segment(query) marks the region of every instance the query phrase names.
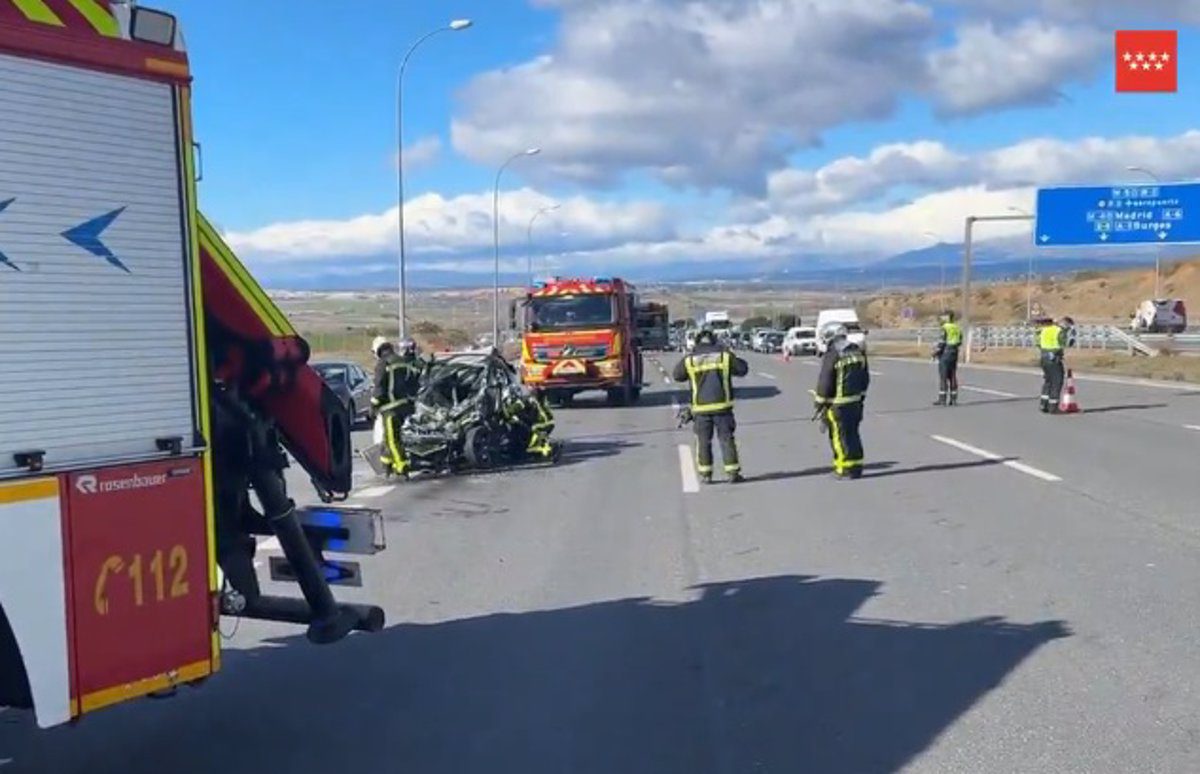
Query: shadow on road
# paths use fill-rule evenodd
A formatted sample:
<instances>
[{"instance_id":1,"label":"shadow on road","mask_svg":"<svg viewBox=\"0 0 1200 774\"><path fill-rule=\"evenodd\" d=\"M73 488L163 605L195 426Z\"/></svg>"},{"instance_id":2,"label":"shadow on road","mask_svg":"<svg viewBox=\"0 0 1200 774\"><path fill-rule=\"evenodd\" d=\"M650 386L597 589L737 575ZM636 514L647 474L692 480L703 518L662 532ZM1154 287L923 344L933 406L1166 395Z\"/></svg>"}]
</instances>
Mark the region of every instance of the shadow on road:
<instances>
[{"instance_id":1,"label":"shadow on road","mask_svg":"<svg viewBox=\"0 0 1200 774\"><path fill-rule=\"evenodd\" d=\"M644 391L637 402L628 408L637 408L670 406L674 403L686 404L690 399L687 385L680 384L673 388L657 389ZM735 385L734 392L736 401L773 398L781 394L780 388L769 385L755 385L745 386ZM554 408L554 411L577 409L611 409L603 393L583 393L581 397L577 397L568 406Z\"/></svg>"},{"instance_id":2,"label":"shadow on road","mask_svg":"<svg viewBox=\"0 0 1200 774\"><path fill-rule=\"evenodd\" d=\"M457 479L495 476L533 470L546 470L574 465L596 459L614 456L626 450L639 447L640 443L607 437L581 440L565 439L563 452L557 463L545 462L538 459L516 464L503 464L493 468L446 471L423 469L415 472L409 480L389 479L379 476L369 480L376 484L394 484L409 490L418 491L431 485L451 482Z\"/></svg>"},{"instance_id":3,"label":"shadow on road","mask_svg":"<svg viewBox=\"0 0 1200 774\"><path fill-rule=\"evenodd\" d=\"M1071 632L1060 620L1021 625L990 616L948 624L855 619L853 613L880 590L879 581L785 576L700 586L693 601L676 603L634 598L556 610L494 614L430 624L404 624L326 648L310 646L299 636L227 655L225 670L208 685L169 701L118 707L78 726L36 736L31 724L0 726L0 747L20 764L34 762L38 771L136 774L283 771L299 774L331 771L520 774L701 774L750 771L879 774L899 771L1040 647Z\"/></svg>"},{"instance_id":4,"label":"shadow on road","mask_svg":"<svg viewBox=\"0 0 1200 774\"><path fill-rule=\"evenodd\" d=\"M782 471L756 475L746 476L746 483L754 483L787 480L825 475L831 475L832 465L828 465L795 471ZM891 461L867 463L863 467L865 472L890 469L898 463Z\"/></svg>"},{"instance_id":5,"label":"shadow on road","mask_svg":"<svg viewBox=\"0 0 1200 774\"><path fill-rule=\"evenodd\" d=\"M896 468L897 463L892 461L868 463L863 466L864 472L863 480L904 475L942 472L991 466L1005 463L1013 458L1002 458L1000 459L985 459L955 463L934 464L903 468ZM825 475L831 475L832 465L794 471L770 473L747 477L747 483L787 480Z\"/></svg>"},{"instance_id":6,"label":"shadow on road","mask_svg":"<svg viewBox=\"0 0 1200 774\"><path fill-rule=\"evenodd\" d=\"M1115 405L1092 408L1086 408L1083 413L1090 414L1098 414L1131 411L1137 411L1164 408L1168 408L1170 404L1164 403L1157 403L1153 404L1137 404Z\"/></svg>"},{"instance_id":7,"label":"shadow on road","mask_svg":"<svg viewBox=\"0 0 1200 774\"><path fill-rule=\"evenodd\" d=\"M879 478L893 476L928 473L935 473L966 469L988 467L1002 464L1009 461L1013 461L1014 458L1001 458L997 459L983 459L953 463L932 464L906 468L895 469L869 475L868 478Z\"/></svg>"},{"instance_id":8,"label":"shadow on road","mask_svg":"<svg viewBox=\"0 0 1200 774\"><path fill-rule=\"evenodd\" d=\"M1024 403L1029 403L1036 408L1038 398L1022 397L1000 398L981 400L973 400L961 401L954 406L950 407L927 404L923 406L900 409L892 409L880 411L871 411L868 407L868 416L872 414L879 415L894 415L940 411L957 411L970 408L1001 404Z\"/></svg>"}]
</instances>

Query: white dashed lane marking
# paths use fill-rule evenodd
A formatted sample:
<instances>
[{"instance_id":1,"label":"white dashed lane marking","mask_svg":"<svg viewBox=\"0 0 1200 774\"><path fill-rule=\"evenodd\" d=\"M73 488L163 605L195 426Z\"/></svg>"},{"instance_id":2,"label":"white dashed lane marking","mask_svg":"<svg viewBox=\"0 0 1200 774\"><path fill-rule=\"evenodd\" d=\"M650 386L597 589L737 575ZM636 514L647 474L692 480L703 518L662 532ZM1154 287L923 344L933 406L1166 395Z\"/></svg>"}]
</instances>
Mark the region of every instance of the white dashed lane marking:
<instances>
[{"instance_id":1,"label":"white dashed lane marking","mask_svg":"<svg viewBox=\"0 0 1200 774\"><path fill-rule=\"evenodd\" d=\"M1022 397L1013 393L997 390L965 385L961 385L960 390L978 393L991 396L1006 398L1015 398Z\"/></svg>"},{"instance_id":2,"label":"white dashed lane marking","mask_svg":"<svg viewBox=\"0 0 1200 774\"><path fill-rule=\"evenodd\" d=\"M939 442L953 447L982 458L999 462L1005 466L1023 473L1048 482L1058 482L1063 479L1055 475L1017 461L1007 459L1002 455L975 447L954 439L933 434L932 439Z\"/></svg>"},{"instance_id":3,"label":"white dashed lane marking","mask_svg":"<svg viewBox=\"0 0 1200 774\"><path fill-rule=\"evenodd\" d=\"M694 467L691 449L687 444L679 444L678 450L682 483L682 489L684 493L698 493L700 490L699 480Z\"/></svg>"}]
</instances>

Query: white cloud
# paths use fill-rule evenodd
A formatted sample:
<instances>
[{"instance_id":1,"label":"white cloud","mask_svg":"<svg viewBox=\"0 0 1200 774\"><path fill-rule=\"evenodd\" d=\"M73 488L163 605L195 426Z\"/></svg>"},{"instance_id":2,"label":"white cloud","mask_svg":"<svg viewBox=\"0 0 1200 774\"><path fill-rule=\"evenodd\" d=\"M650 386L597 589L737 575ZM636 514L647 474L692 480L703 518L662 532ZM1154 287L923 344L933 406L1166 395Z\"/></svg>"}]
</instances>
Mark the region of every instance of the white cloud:
<instances>
[{"instance_id":1,"label":"white cloud","mask_svg":"<svg viewBox=\"0 0 1200 774\"><path fill-rule=\"evenodd\" d=\"M768 180L769 199L765 210L796 216L824 213L856 205L861 207L897 188L908 187L930 190L977 185L997 189L1129 179L1128 165L1141 165L1153 170L1165 179L1186 179L1200 177L1200 130L1192 130L1172 137L1132 136L1113 138L1092 137L1075 140L1036 138L995 149L973 153L957 151L939 142L927 141L879 146L865 157L841 157L816 170L786 169L773 173Z\"/></svg>"},{"instance_id":2,"label":"white cloud","mask_svg":"<svg viewBox=\"0 0 1200 774\"><path fill-rule=\"evenodd\" d=\"M1035 20L1028 20L1010 28L998 29L990 22L972 23L958 29L956 44L951 48L931 53L929 57L930 76L937 106L944 113L956 115L974 114L1005 107L1054 103L1061 99L1060 87L1066 82L1089 78L1107 53L1111 56L1111 36L1090 28L1058 26Z\"/></svg>"},{"instance_id":3,"label":"white cloud","mask_svg":"<svg viewBox=\"0 0 1200 774\"><path fill-rule=\"evenodd\" d=\"M962 7L974 12L991 16L1035 14L1042 18L1066 21L1093 23L1113 29L1116 24L1132 22L1166 24L1170 29L1185 24L1200 23L1200 2L1194 0L1068 0L944 0L950 5Z\"/></svg>"},{"instance_id":4,"label":"white cloud","mask_svg":"<svg viewBox=\"0 0 1200 774\"><path fill-rule=\"evenodd\" d=\"M1126 170L1128 164L1145 165L1166 179L1200 178L1200 129L1167 138L1136 136L1066 140L1040 138L973 153L928 140L881 145L862 157L841 157L816 170L785 169L770 176L770 196L740 217L732 211L725 221L690 232L675 227L671 211L649 202L609 203L581 197L560 200L562 208L539 221L539 267L549 254L563 271L627 271L633 268L689 263L755 262L762 265L809 255L852 261L884 257L929 244L928 230L950 243L961 240L965 216L1033 208L1035 186L1140 179ZM395 251L396 213L394 209L341 221L290 222L228 235L231 245L258 268L298 276L333 263L359 271ZM408 202L408 236L414 268L485 274L492 269L491 193L444 198L430 193ZM522 189L501 196L504 271L523 272L527 255L526 230L530 217L553 200L536 190ZM979 229L980 240L1028 234L1028 223L991 223ZM897 191L910 194L915 187L919 193L911 201L888 205L885 199Z\"/></svg>"},{"instance_id":5,"label":"white cloud","mask_svg":"<svg viewBox=\"0 0 1200 774\"><path fill-rule=\"evenodd\" d=\"M934 186L954 183L962 179L962 170L967 159L938 142L921 141L910 143L887 144L876 148L865 158L843 156L815 171L790 168L771 174L768 179L768 192L775 205L791 213L821 212L878 196L896 185Z\"/></svg>"},{"instance_id":6,"label":"white cloud","mask_svg":"<svg viewBox=\"0 0 1200 774\"><path fill-rule=\"evenodd\" d=\"M259 263L370 256L393 250L397 241L397 207L383 212L342 220L311 220L280 223L245 232L226 234L232 248ZM490 192L448 198L428 193L406 202L406 244L416 259L441 255L445 258L493 249L492 196ZM565 249L590 249L638 239L669 239L674 233L667 209L660 204L647 202L607 203L578 196L557 201L562 207L546 217L550 223L569 234L563 243ZM524 189L500 195L500 231L503 245L519 244L522 254L526 249L526 230L529 220L539 209L557 202L534 190Z\"/></svg>"},{"instance_id":7,"label":"white cloud","mask_svg":"<svg viewBox=\"0 0 1200 774\"><path fill-rule=\"evenodd\" d=\"M924 79L923 46L935 31L931 10L910 0L556 0L563 15L559 39L552 52L509 69L489 72L477 77L462 93L464 110L452 125L454 147L479 163L496 164L517 148L536 143L547 148L544 157L524 168L530 177L553 176L590 184L615 183L626 170L645 169L671 184L760 189L763 169L780 166L789 150L816 142L825 130L849 121L877 119L891 115L899 96Z\"/></svg>"},{"instance_id":8,"label":"white cloud","mask_svg":"<svg viewBox=\"0 0 1200 774\"><path fill-rule=\"evenodd\" d=\"M887 120L904 97L925 97L944 116L970 116L1001 109L1056 104L1070 84L1090 82L1108 73L1113 25L1122 19L1141 27L1153 20L1200 20L1199 0L862 0L536 0L561 12L561 23L555 44L541 55L511 67L478 75L460 94L461 108L452 125L453 146L474 161L494 166L514 150L534 143L545 147L544 155L521 169L532 180L566 180L589 185L616 185L630 172L646 171L672 186L733 189L745 195L762 195L768 170L781 168L790 152L819 143L828 130L854 122ZM819 200L825 186L820 180L773 181L804 188ZM934 14L945 7L964 13Z\"/></svg>"},{"instance_id":9,"label":"white cloud","mask_svg":"<svg viewBox=\"0 0 1200 774\"><path fill-rule=\"evenodd\" d=\"M816 243L833 252L863 251L886 255L928 245L929 240L923 233L930 230L948 243L962 240L965 218L970 215L989 214L1008 214L1010 206L1028 210L1033 199L1034 188L995 190L976 185L936 192L920 197L909 203L880 212L848 212L816 216L806 224L805 231ZM1028 233L1030 224L1017 221L990 223L985 238Z\"/></svg>"},{"instance_id":10,"label":"white cloud","mask_svg":"<svg viewBox=\"0 0 1200 774\"><path fill-rule=\"evenodd\" d=\"M434 164L440 157L443 147L443 143L440 137L436 135L430 135L420 138L404 148L404 161L406 170L428 166Z\"/></svg>"}]
</instances>

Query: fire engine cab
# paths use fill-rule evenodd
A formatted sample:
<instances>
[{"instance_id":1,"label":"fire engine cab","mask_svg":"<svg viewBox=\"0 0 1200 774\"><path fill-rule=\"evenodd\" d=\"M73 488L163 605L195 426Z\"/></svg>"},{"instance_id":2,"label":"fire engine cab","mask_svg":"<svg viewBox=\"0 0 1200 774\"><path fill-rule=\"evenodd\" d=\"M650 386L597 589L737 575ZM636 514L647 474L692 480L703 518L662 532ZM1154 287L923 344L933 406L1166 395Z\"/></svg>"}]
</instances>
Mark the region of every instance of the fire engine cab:
<instances>
[{"instance_id":1,"label":"fire engine cab","mask_svg":"<svg viewBox=\"0 0 1200 774\"><path fill-rule=\"evenodd\" d=\"M558 403L568 402L576 393L588 390L604 390L611 404L627 405L639 400L643 381L643 362L638 327L638 305L635 287L619 278L568 279L557 278L531 287L519 305L524 310L521 341L521 375L524 385ZM511 307L511 326L516 329L518 322L518 302Z\"/></svg>"}]
</instances>

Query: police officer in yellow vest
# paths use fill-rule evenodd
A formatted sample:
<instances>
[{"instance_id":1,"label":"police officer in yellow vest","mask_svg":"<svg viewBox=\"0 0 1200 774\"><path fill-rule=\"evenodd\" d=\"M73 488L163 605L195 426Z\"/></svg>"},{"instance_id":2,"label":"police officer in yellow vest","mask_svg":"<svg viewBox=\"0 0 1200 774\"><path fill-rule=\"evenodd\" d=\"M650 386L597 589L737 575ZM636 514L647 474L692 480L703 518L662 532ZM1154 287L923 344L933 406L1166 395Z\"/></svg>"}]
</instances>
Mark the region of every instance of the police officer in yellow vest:
<instances>
[{"instance_id":1,"label":"police officer in yellow vest","mask_svg":"<svg viewBox=\"0 0 1200 774\"><path fill-rule=\"evenodd\" d=\"M933 356L938 361L939 383L939 396L933 405L940 406L957 405L958 393L957 369L959 357L959 350L963 341L963 331L955 321L954 312L948 311L941 315L941 336Z\"/></svg>"},{"instance_id":2,"label":"police officer in yellow vest","mask_svg":"<svg viewBox=\"0 0 1200 774\"><path fill-rule=\"evenodd\" d=\"M1059 324L1049 320L1040 330L1038 340L1041 366L1044 377L1039 409L1044 413L1057 414L1065 377L1064 353L1073 321L1070 317L1064 317Z\"/></svg>"},{"instance_id":3,"label":"police officer in yellow vest","mask_svg":"<svg viewBox=\"0 0 1200 774\"><path fill-rule=\"evenodd\" d=\"M691 389L691 411L694 421L697 440L696 465L702 482L711 484L713 473L712 441L714 433L718 436L721 446L724 469L731 483L741 483L743 478L735 437L734 396L731 378L747 376L749 369L748 363L717 343L716 335L710 330L703 330L697 335L692 352L677 363L672 374L676 382L689 382Z\"/></svg>"}]
</instances>

